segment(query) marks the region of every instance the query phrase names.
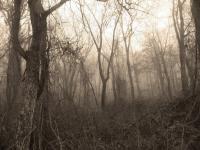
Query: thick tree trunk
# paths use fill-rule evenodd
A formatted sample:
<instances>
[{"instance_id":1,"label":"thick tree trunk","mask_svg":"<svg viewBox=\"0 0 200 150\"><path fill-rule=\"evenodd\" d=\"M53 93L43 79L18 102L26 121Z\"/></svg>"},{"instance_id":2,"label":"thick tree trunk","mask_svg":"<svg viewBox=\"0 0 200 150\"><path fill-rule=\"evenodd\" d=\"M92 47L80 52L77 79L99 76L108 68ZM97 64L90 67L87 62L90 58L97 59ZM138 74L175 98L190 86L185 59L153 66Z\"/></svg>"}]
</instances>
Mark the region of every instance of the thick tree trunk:
<instances>
[{"instance_id":1,"label":"thick tree trunk","mask_svg":"<svg viewBox=\"0 0 200 150\"><path fill-rule=\"evenodd\" d=\"M10 43L11 46L9 48L8 65L7 72L7 85L6 89L7 101L7 111L11 109L11 107L16 97L17 92L21 77L21 62L20 57L16 49L14 48L16 47L15 43L11 40ZM12 27L10 24L10 30L15 30L16 29L12 29ZM11 35L11 38L14 36L14 35ZM11 34L13 34L13 32L11 31Z\"/></svg>"},{"instance_id":2,"label":"thick tree trunk","mask_svg":"<svg viewBox=\"0 0 200 150\"><path fill-rule=\"evenodd\" d=\"M33 124L36 128L37 130L30 135L31 139L30 148L33 148L33 145L36 145L36 147L40 147L44 149L45 146L44 139L46 135L46 130L48 130L49 126L49 111L48 107L49 99L48 85L49 77L49 48L47 48L47 16L43 14L43 10L42 12L37 12L37 7L43 8L43 7L40 0L38 0L37 4L37 6L35 1L31 0L29 0L29 5L31 20L33 32L33 37L31 45L31 50L32 50L36 53L37 53L38 62L37 63L39 64L34 64L39 66L37 71L38 81L37 94L36 96L37 102L35 105L34 121ZM36 137L37 142L33 140L33 137Z\"/></svg>"},{"instance_id":3,"label":"thick tree trunk","mask_svg":"<svg viewBox=\"0 0 200 150\"><path fill-rule=\"evenodd\" d=\"M179 49L179 54L180 62L181 68L180 66L181 76L182 92L185 95L189 94L188 93L188 79L186 71L186 53L184 40L185 36L184 34L185 34L184 24L183 11L183 6L184 2L182 2L179 0L178 1L178 6L177 4L179 14L180 24L179 22L176 18L178 17L176 16L175 15L175 6L174 6L175 4L173 3L173 17L174 27L176 35L178 41Z\"/></svg>"},{"instance_id":4,"label":"thick tree trunk","mask_svg":"<svg viewBox=\"0 0 200 150\"><path fill-rule=\"evenodd\" d=\"M28 52L26 55L27 62L26 66L26 70L23 78L18 86L18 89L16 95L10 115L11 115L9 119L8 124L10 125L10 129L9 133L10 133L14 134L9 138L11 138L11 142L15 144L15 149L24 150L29 150L30 135L33 129L32 127L34 110L36 100L37 96L38 84L38 75L37 77L39 64L38 58L38 54L33 51ZM12 48L16 48L21 55L23 53L23 56L25 56L21 49L19 43L18 36L20 28L21 9L22 1L23 0L15 0L14 3L14 8L12 21L11 30L11 36Z\"/></svg>"},{"instance_id":5,"label":"thick tree trunk","mask_svg":"<svg viewBox=\"0 0 200 150\"><path fill-rule=\"evenodd\" d=\"M14 135L13 137L15 141L15 150L30 150L30 141L32 133L35 129L34 127L41 123L34 123L34 114L36 119L37 117L35 111L41 110L35 106L39 99L41 105L37 105L38 106L42 106L42 115L45 119L44 121L48 120L48 94L49 64L49 46L47 49L47 16L66 2L68 0L63 0L47 11L44 11L41 0L28 0L28 4L30 11L30 16L32 28L32 40L31 45L28 51L26 52L21 48L20 43L18 39L19 30L20 26L21 8L21 4L23 0L14 0L14 12L12 21L11 36L11 40L15 47L18 51L20 55L24 57L26 61L26 69L23 78L20 83L18 93L17 91L16 101L14 105L14 110L12 114L13 115ZM42 129L43 129L47 126L43 126Z\"/></svg>"},{"instance_id":6,"label":"thick tree trunk","mask_svg":"<svg viewBox=\"0 0 200 150\"><path fill-rule=\"evenodd\" d=\"M27 59L26 70L23 81L20 85L20 89L17 96L17 103L16 107L18 111L17 122L16 142L16 149L19 150L28 150L29 148L30 140L30 136L33 131L33 117L36 104L38 88L39 86L39 80L38 76L39 72L39 64L38 53L33 50L32 50L27 53Z\"/></svg>"},{"instance_id":7,"label":"thick tree trunk","mask_svg":"<svg viewBox=\"0 0 200 150\"><path fill-rule=\"evenodd\" d=\"M189 79L190 83L189 81L190 85L189 83L190 87L189 89L191 93L193 89L195 84L195 72L194 68L190 62L189 58L187 58L186 61L186 65L188 72Z\"/></svg>"},{"instance_id":8,"label":"thick tree trunk","mask_svg":"<svg viewBox=\"0 0 200 150\"><path fill-rule=\"evenodd\" d=\"M200 1L198 0L192 0L192 14L194 19L196 31L196 40L197 44L196 42L197 47L198 63L198 67L195 69L198 69L198 75L197 80L198 78L197 85L197 93L199 93L200 89L200 75L199 71L200 59L200 13L199 15L200 9Z\"/></svg>"},{"instance_id":9,"label":"thick tree trunk","mask_svg":"<svg viewBox=\"0 0 200 150\"><path fill-rule=\"evenodd\" d=\"M21 78L21 62L20 57L15 49L15 47L14 43L11 42L11 46L9 50L8 64L7 73L7 85L6 89L7 101L7 107L6 105L7 117L5 118L10 118L9 114L11 113L10 111L12 110L12 106L14 102L15 101L19 86Z\"/></svg>"},{"instance_id":10,"label":"thick tree trunk","mask_svg":"<svg viewBox=\"0 0 200 150\"><path fill-rule=\"evenodd\" d=\"M46 16L41 15L36 12L36 5L35 1L28 0L28 4L29 4L31 20L33 33L31 46L29 51L26 52L26 69L23 78L22 82L20 84L19 91L17 95L16 100L15 109L17 110L16 125L16 149L23 150L28 150L30 146L30 141L32 133L34 129L33 125L38 125L34 123L34 117L35 109L37 101L42 93L44 93L44 87L47 88L46 79L48 71L48 64L46 56L46 36L47 31ZM16 0L14 3L20 7L18 1ZM46 91L43 98L46 99L47 97ZM43 107L47 107L46 103L43 103ZM44 102L46 102L46 100L41 100ZM14 23L13 26L17 26ZM19 21L18 24L19 27ZM17 22L12 22L15 23ZM41 74L40 72L41 69Z\"/></svg>"},{"instance_id":11,"label":"thick tree trunk","mask_svg":"<svg viewBox=\"0 0 200 150\"><path fill-rule=\"evenodd\" d=\"M181 76L182 90L185 96L186 94L187 96L188 90L188 78L186 72L186 54L184 46L184 44L182 41L179 46L180 50L179 52L180 54L180 59L181 69L180 67L181 71Z\"/></svg>"}]
</instances>

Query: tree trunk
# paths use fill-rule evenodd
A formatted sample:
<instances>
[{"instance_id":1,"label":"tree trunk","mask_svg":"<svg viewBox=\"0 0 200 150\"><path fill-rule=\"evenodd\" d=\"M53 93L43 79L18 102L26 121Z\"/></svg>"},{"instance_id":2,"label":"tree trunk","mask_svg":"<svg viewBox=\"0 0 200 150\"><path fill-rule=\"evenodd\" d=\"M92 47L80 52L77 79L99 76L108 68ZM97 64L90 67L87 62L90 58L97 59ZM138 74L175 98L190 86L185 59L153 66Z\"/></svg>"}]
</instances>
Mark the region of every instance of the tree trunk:
<instances>
[{"instance_id":1,"label":"tree trunk","mask_svg":"<svg viewBox=\"0 0 200 150\"><path fill-rule=\"evenodd\" d=\"M178 41L179 49L179 54L180 62L181 68L180 66L181 76L182 92L185 95L189 94L188 93L188 79L186 71L186 54L184 38L185 36L184 25L183 10L183 6L184 2L182 2L179 0L178 1L178 6L177 4L179 14L180 24L179 22L176 18L175 13L175 6L174 6L175 4L173 3L173 17L174 27L176 35Z\"/></svg>"},{"instance_id":2,"label":"tree trunk","mask_svg":"<svg viewBox=\"0 0 200 150\"><path fill-rule=\"evenodd\" d=\"M9 52L8 60L7 77L7 85L6 89L7 103L7 111L9 111L10 110L13 103L16 97L17 92L21 77L21 62L20 57L16 49L15 50L16 46L14 41L10 40ZM7 24L10 28L11 39L14 35L15 36L12 30L16 30L14 29L8 19L8 24ZM9 16L9 18L10 20L12 16ZM7 117L9 117L8 115Z\"/></svg>"},{"instance_id":3,"label":"tree trunk","mask_svg":"<svg viewBox=\"0 0 200 150\"><path fill-rule=\"evenodd\" d=\"M119 102L116 89L116 78L114 68L113 61L111 65L112 81L112 87L114 98L114 103L117 104Z\"/></svg>"},{"instance_id":4,"label":"tree trunk","mask_svg":"<svg viewBox=\"0 0 200 150\"><path fill-rule=\"evenodd\" d=\"M172 100L172 94L171 83L169 75L167 68L167 67L164 56L161 54L161 58L164 70L165 75L167 82L167 87L168 91L169 99Z\"/></svg>"},{"instance_id":5,"label":"tree trunk","mask_svg":"<svg viewBox=\"0 0 200 150\"><path fill-rule=\"evenodd\" d=\"M36 51L32 50L27 53L27 59L26 70L23 81L20 85L20 89L17 96L17 105L16 107L18 111L17 121L17 125L16 142L17 150L25 150L29 149L30 140L30 136L33 130L33 117L36 104L37 97L37 93L39 88L39 76L38 78L39 70L39 63L38 54Z\"/></svg>"},{"instance_id":6,"label":"tree trunk","mask_svg":"<svg viewBox=\"0 0 200 150\"><path fill-rule=\"evenodd\" d=\"M105 109L105 103L106 97L106 93L107 81L102 81L102 85L101 96L101 105L102 109Z\"/></svg>"},{"instance_id":7,"label":"tree trunk","mask_svg":"<svg viewBox=\"0 0 200 150\"><path fill-rule=\"evenodd\" d=\"M37 96L38 84L38 71L39 63L37 53L33 51L28 52L26 55L27 62L26 66L26 70L24 74L23 80L20 81L22 82L18 85L18 89L16 95L10 115L11 115L8 122L10 125L10 129L9 133L12 133L11 142L15 144L15 149L20 150L25 150L29 149L30 137L30 133L31 133L33 129L32 127L34 110L35 105ZM11 30L11 38L12 46L20 51L18 36L20 28L21 10L22 0L15 0L14 3L14 8L12 21Z\"/></svg>"},{"instance_id":8,"label":"tree trunk","mask_svg":"<svg viewBox=\"0 0 200 150\"><path fill-rule=\"evenodd\" d=\"M126 64L127 62L128 75L130 84L131 92L131 99L133 103L135 98L134 85L132 75L131 67L130 62L129 53L129 49L126 49L126 56L127 60Z\"/></svg>"},{"instance_id":9,"label":"tree trunk","mask_svg":"<svg viewBox=\"0 0 200 150\"><path fill-rule=\"evenodd\" d=\"M190 83L189 81L190 85L189 83L190 87L190 89L189 87L190 91L191 93L193 88L194 88L195 83L195 79L194 75L195 77L195 72L194 68L190 62L189 58L187 58L186 61L186 65L188 72L189 79Z\"/></svg>"},{"instance_id":10,"label":"tree trunk","mask_svg":"<svg viewBox=\"0 0 200 150\"><path fill-rule=\"evenodd\" d=\"M141 94L140 84L139 77L139 72L137 66L138 65L134 65L133 70L134 68L135 76L136 85L138 93L138 98L141 98L142 95Z\"/></svg>"},{"instance_id":11,"label":"tree trunk","mask_svg":"<svg viewBox=\"0 0 200 150\"><path fill-rule=\"evenodd\" d=\"M37 60L38 62L33 65L38 65L37 72L38 79L37 92L36 99L37 101L35 105L34 120L33 124L36 128L35 133L34 131L31 135L30 134L31 138L30 148L33 148L33 144L44 149L45 145L44 143L44 139L42 139L46 137L46 130L48 130L49 120L49 108L48 110L49 98L48 86L49 78L49 48L47 48L47 16L46 16L40 12L39 14L35 8L38 7L43 8L43 7L40 0L37 1L37 6L35 1L31 0L29 0L29 5L31 20L32 27L33 37L31 45L31 51L33 51L38 54L37 55ZM38 141L33 141L33 140L34 135ZM28 64L28 59L27 62Z\"/></svg>"},{"instance_id":12,"label":"tree trunk","mask_svg":"<svg viewBox=\"0 0 200 150\"><path fill-rule=\"evenodd\" d=\"M185 43L181 42L180 47L180 52L179 50L180 55L180 59L181 69L180 67L181 71L181 76L182 90L185 96L186 94L187 96L188 90L188 78L186 72L186 55L185 51L184 44Z\"/></svg>"},{"instance_id":13,"label":"tree trunk","mask_svg":"<svg viewBox=\"0 0 200 150\"><path fill-rule=\"evenodd\" d=\"M175 83L176 80L175 75L176 77L175 73L174 68L171 64L170 69L170 74L172 83L172 87L173 91L172 89L173 93L172 94L176 92L177 88L176 81Z\"/></svg>"},{"instance_id":14,"label":"tree trunk","mask_svg":"<svg viewBox=\"0 0 200 150\"><path fill-rule=\"evenodd\" d=\"M194 19L196 31L196 44L197 48L198 62L198 67L200 64L200 13L199 15L200 9L200 1L198 0L192 0L192 14ZM198 69L197 85L197 93L199 93L200 89L200 77L199 68L195 68Z\"/></svg>"},{"instance_id":15,"label":"tree trunk","mask_svg":"<svg viewBox=\"0 0 200 150\"><path fill-rule=\"evenodd\" d=\"M148 77L146 78L148 79L147 82L149 79L149 85L151 94L151 98L153 98L155 94L154 93L155 89L153 89L152 78L151 72L147 73ZM149 74L149 75L148 76L148 74Z\"/></svg>"},{"instance_id":16,"label":"tree trunk","mask_svg":"<svg viewBox=\"0 0 200 150\"><path fill-rule=\"evenodd\" d=\"M6 111L7 115L6 118L7 120L5 121L6 127L9 127L8 123L10 116L11 118L10 114L12 110L13 103L15 103L15 101L19 86L21 78L21 62L20 57L15 49L15 45L11 40L11 47L9 49L8 65L7 72L7 85L6 89L7 101Z\"/></svg>"},{"instance_id":17,"label":"tree trunk","mask_svg":"<svg viewBox=\"0 0 200 150\"><path fill-rule=\"evenodd\" d=\"M161 91L160 96L161 96L165 95L164 84L164 78L162 72L162 68L159 57L156 52L154 52L155 54L155 58L151 58L154 60L152 60L154 64L155 68L156 66L156 71L159 79L160 91Z\"/></svg>"},{"instance_id":18,"label":"tree trunk","mask_svg":"<svg viewBox=\"0 0 200 150\"><path fill-rule=\"evenodd\" d=\"M14 110L12 114L14 116L12 121L14 126L14 136L13 136L15 144L15 150L26 150L30 149L30 141L32 133L35 129L34 126L40 125L40 122L34 122L34 114L37 119L36 113L37 115L39 110L36 106L41 106L43 114L45 121L47 125L48 113L48 94L49 64L49 46L47 49L47 19L48 15L58 8L64 4L68 0L63 0L59 3L55 5L50 9L48 11L44 11L41 0L28 0L28 4L30 12L30 16L32 28L32 41L28 51L24 51L20 44L18 37L20 25L21 13L21 5L23 0L14 0L14 12L12 22L11 34L11 38L12 42L16 45L15 49L16 48L21 56L26 60L26 68L17 93L16 99ZM38 105L38 99L40 104L42 105ZM43 126L42 129L43 129L47 126Z\"/></svg>"},{"instance_id":19,"label":"tree trunk","mask_svg":"<svg viewBox=\"0 0 200 150\"><path fill-rule=\"evenodd\" d=\"M30 48L30 50L26 52L26 69L23 77L23 81L21 82L19 91L17 95L17 101L16 106L18 113L17 119L16 142L16 149L23 150L28 150L30 146L30 143L31 135L34 130L34 129L33 125L38 125L35 123L33 124L34 119L33 120L34 115L36 108L35 110L37 100L38 100L42 93L44 93L44 87L46 88L47 83L46 76L47 78L48 68L46 54L46 36L47 31L46 16L43 16L37 12L36 11L36 2L34 1L29 0L28 3L30 11L31 20L33 36L32 37L32 42ZM47 93L45 92L45 96L43 100L41 101L46 102L46 95ZM44 103L43 107L47 107L45 103ZM18 1L15 2L18 3ZM41 74L40 72L41 69Z\"/></svg>"}]
</instances>

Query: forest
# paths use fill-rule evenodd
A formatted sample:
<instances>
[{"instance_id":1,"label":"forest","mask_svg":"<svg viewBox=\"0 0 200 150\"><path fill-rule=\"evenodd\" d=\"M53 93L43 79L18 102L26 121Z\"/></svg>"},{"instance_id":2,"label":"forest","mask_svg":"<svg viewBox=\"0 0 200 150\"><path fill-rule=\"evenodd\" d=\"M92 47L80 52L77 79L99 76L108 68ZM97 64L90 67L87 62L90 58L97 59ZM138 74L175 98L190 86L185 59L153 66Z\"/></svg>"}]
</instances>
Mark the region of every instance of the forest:
<instances>
[{"instance_id":1,"label":"forest","mask_svg":"<svg viewBox=\"0 0 200 150\"><path fill-rule=\"evenodd\" d=\"M200 0L0 0L0 133L0 150L200 150Z\"/></svg>"}]
</instances>

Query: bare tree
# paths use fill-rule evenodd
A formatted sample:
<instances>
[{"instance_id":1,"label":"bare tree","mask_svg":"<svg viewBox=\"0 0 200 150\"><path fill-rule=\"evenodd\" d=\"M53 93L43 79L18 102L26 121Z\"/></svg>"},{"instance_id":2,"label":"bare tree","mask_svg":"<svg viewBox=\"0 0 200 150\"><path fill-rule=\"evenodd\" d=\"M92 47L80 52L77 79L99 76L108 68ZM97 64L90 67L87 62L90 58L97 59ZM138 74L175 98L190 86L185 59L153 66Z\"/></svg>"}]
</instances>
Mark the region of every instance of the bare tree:
<instances>
[{"instance_id":1,"label":"bare tree","mask_svg":"<svg viewBox=\"0 0 200 150\"><path fill-rule=\"evenodd\" d=\"M164 81L164 76L162 71L162 67L161 58L159 55L158 48L155 42L155 39L151 39L153 40L151 41L153 45L152 44L153 48L152 46L153 50L153 55L152 60L156 68L157 73L159 80L161 92L161 95L165 95L166 94L165 91L164 84L165 86Z\"/></svg>"},{"instance_id":2,"label":"bare tree","mask_svg":"<svg viewBox=\"0 0 200 150\"><path fill-rule=\"evenodd\" d=\"M48 54L49 46L47 44L47 18L51 13L64 4L68 0L62 0L57 4L49 9L45 11L40 0L35 1L31 0L28 1L28 4L30 12L30 16L32 28L32 41L29 50L25 51L21 46L21 44L18 38L19 34L20 26L21 10L22 0L14 0L14 10L12 22L11 37L12 43L15 44L15 48L18 52L26 61L26 67L16 98L15 108L15 112L16 117L14 118L15 122L16 129L16 133L14 137L15 139L16 149L29 149L31 133L33 132L33 120L36 103L42 93L44 96L42 97L45 106L46 99L48 99L47 95L48 89L47 78L48 80Z\"/></svg>"},{"instance_id":3,"label":"bare tree","mask_svg":"<svg viewBox=\"0 0 200 150\"><path fill-rule=\"evenodd\" d=\"M132 74L131 64L130 61L130 50L132 37L134 33L133 30L133 20L131 17L131 22L129 23L128 28L125 34L124 28L123 21L121 21L121 27L123 36L124 46L125 44L126 56L126 60L128 72L128 75L130 84L131 92L131 98L133 103L135 98L134 84Z\"/></svg>"},{"instance_id":4,"label":"bare tree","mask_svg":"<svg viewBox=\"0 0 200 150\"><path fill-rule=\"evenodd\" d=\"M187 95L188 91L188 79L186 71L186 57L185 40L185 23L183 13L184 9L184 5L186 1L187 0L177 0L177 4L176 5L175 0L173 0L173 6L172 15L174 26L175 31L178 42L179 48L179 53L181 68L181 75L182 91L184 95Z\"/></svg>"},{"instance_id":5,"label":"bare tree","mask_svg":"<svg viewBox=\"0 0 200 150\"><path fill-rule=\"evenodd\" d=\"M84 26L88 28L91 35L96 48L98 57L97 56L98 62L98 64L99 72L102 84L101 95L101 106L103 110L105 107L106 99L106 95L107 81L109 80L110 74L110 68L112 63L113 55L114 57L115 43L115 36L117 25L119 21L119 16L116 17L116 19L113 31L112 40L111 52L109 58L108 65L107 63L107 68L104 70L102 62L102 58L103 40L103 30L105 22L104 22L105 20L104 19L106 11L103 14L102 18L101 19L101 23L99 23L99 22L93 13L92 14L94 18L98 28L98 32L99 40L96 38L95 37L94 32L93 32L90 24L85 14L81 5L80 3L80 11L81 13ZM106 10L106 8L104 9Z\"/></svg>"},{"instance_id":6,"label":"bare tree","mask_svg":"<svg viewBox=\"0 0 200 150\"><path fill-rule=\"evenodd\" d=\"M160 37L158 33L157 32L157 37L158 41L157 41L159 53L159 58L160 56L163 67L164 72L167 82L167 87L169 99L172 100L172 95L171 82L170 77L168 71L167 62L166 64L165 56L164 56L166 52L167 48L168 40L168 34L170 33L167 33L167 36L165 41L163 45Z\"/></svg>"}]
</instances>

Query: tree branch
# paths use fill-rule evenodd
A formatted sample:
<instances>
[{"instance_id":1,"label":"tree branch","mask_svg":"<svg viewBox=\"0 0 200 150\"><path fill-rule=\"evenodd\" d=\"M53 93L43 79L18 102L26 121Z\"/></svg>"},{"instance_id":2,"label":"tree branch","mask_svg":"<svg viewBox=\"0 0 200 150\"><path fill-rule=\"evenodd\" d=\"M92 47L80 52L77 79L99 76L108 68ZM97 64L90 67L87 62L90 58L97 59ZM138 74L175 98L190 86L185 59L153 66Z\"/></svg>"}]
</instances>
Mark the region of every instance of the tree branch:
<instances>
[{"instance_id":1,"label":"tree branch","mask_svg":"<svg viewBox=\"0 0 200 150\"><path fill-rule=\"evenodd\" d=\"M114 30L113 28L112 42L111 52L110 56L110 60L108 62L107 70L107 74L106 78L108 81L109 77L109 72L111 64L113 61L113 59L116 47L114 47L118 44L115 42L115 38L116 30L120 17L120 15L119 15L115 23Z\"/></svg>"},{"instance_id":2,"label":"tree branch","mask_svg":"<svg viewBox=\"0 0 200 150\"><path fill-rule=\"evenodd\" d=\"M47 16L62 6L65 2L70 1L68 0L61 0L60 2L56 4L52 7L50 9L46 10L44 14L46 15L44 16Z\"/></svg>"},{"instance_id":3,"label":"tree branch","mask_svg":"<svg viewBox=\"0 0 200 150\"><path fill-rule=\"evenodd\" d=\"M173 4L172 15L173 22L176 35L178 42L179 44L180 42L180 36L178 28L178 27L177 23L178 25L175 15L175 11L174 13L175 9L175 4L173 0Z\"/></svg>"}]
</instances>

